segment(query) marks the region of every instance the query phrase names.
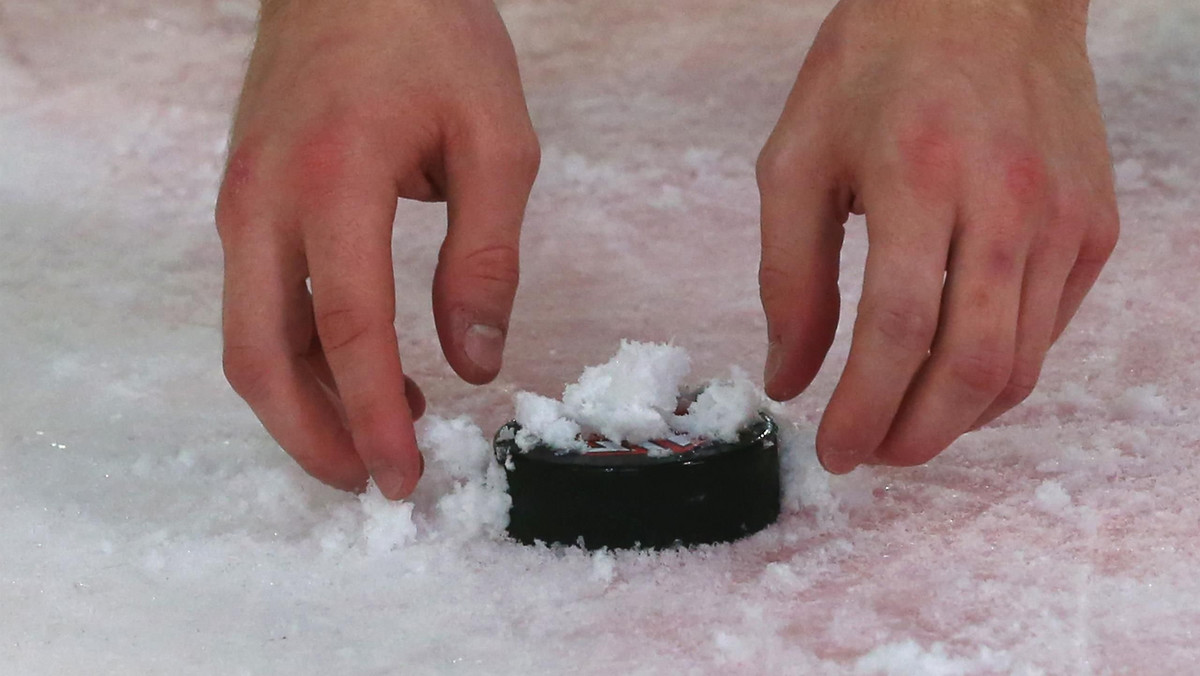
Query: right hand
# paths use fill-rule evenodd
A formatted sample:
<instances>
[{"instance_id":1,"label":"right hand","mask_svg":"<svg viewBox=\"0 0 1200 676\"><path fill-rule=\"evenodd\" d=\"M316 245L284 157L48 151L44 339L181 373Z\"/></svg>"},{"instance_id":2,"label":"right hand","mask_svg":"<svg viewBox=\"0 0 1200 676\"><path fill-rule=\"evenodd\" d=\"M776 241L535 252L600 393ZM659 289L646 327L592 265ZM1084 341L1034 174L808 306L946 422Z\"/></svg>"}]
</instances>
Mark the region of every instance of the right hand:
<instances>
[{"instance_id":1,"label":"right hand","mask_svg":"<svg viewBox=\"0 0 1200 676\"><path fill-rule=\"evenodd\" d=\"M518 276L518 238L526 202L538 168L539 149L524 100L513 48L496 8L488 0L360 0L352 4L327 0L266 0L233 129L230 155L215 216L225 255L224 366L228 379L279 443L310 475L338 488L360 491L372 476L385 496L396 500L412 492L423 468L412 425L425 406L419 388L404 376L395 329L395 295L391 248L396 198L448 202L448 231L439 256L433 291L435 322L445 357L456 373L469 383L482 384L497 376Z\"/></svg>"}]
</instances>

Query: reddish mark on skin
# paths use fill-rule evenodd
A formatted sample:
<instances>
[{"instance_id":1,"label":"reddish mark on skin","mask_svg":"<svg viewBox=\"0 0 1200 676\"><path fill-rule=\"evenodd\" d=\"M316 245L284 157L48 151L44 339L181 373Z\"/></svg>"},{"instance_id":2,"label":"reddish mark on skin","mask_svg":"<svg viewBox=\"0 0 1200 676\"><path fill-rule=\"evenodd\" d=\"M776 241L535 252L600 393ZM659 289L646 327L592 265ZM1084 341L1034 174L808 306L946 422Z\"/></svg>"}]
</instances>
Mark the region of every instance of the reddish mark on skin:
<instances>
[{"instance_id":1,"label":"reddish mark on skin","mask_svg":"<svg viewBox=\"0 0 1200 676\"><path fill-rule=\"evenodd\" d=\"M960 173L959 144L950 129L949 119L951 106L944 102L925 104L917 111L916 120L898 133L898 145L904 181L914 189L917 195L929 198L942 198L951 191Z\"/></svg>"},{"instance_id":2,"label":"reddish mark on skin","mask_svg":"<svg viewBox=\"0 0 1200 676\"><path fill-rule=\"evenodd\" d=\"M347 131L353 126L345 120L320 124L304 135L292 154L294 164L288 172L300 195L318 195L326 193L331 185L339 184L345 179L355 153L355 142Z\"/></svg>"},{"instance_id":3,"label":"reddish mark on skin","mask_svg":"<svg viewBox=\"0 0 1200 676\"><path fill-rule=\"evenodd\" d=\"M1011 197L1021 202L1043 198L1048 180L1044 163L1039 156L1030 152L1009 150L1005 152L1010 156L1004 161L1004 188Z\"/></svg>"},{"instance_id":4,"label":"reddish mark on skin","mask_svg":"<svg viewBox=\"0 0 1200 676\"><path fill-rule=\"evenodd\" d=\"M226 189L230 192L232 197L237 197L253 183L261 169L261 158L263 146L256 137L247 137L239 142L232 151L229 157L223 182Z\"/></svg>"},{"instance_id":5,"label":"reddish mark on skin","mask_svg":"<svg viewBox=\"0 0 1200 676\"><path fill-rule=\"evenodd\" d=\"M255 180L258 169L261 146L254 140L242 140L230 154L218 199L216 214L218 223L235 221L240 216L246 216L244 210L249 204L250 191Z\"/></svg>"},{"instance_id":6,"label":"reddish mark on skin","mask_svg":"<svg viewBox=\"0 0 1200 676\"><path fill-rule=\"evenodd\" d=\"M989 247L986 252L985 272L992 278L1007 279L1017 272L1017 253L1010 244L997 244Z\"/></svg>"},{"instance_id":7,"label":"reddish mark on skin","mask_svg":"<svg viewBox=\"0 0 1200 676\"><path fill-rule=\"evenodd\" d=\"M230 155L224 179L225 184L232 190L236 192L245 187L251 180L257 161L259 153L258 144L248 139L239 144L237 148Z\"/></svg>"}]
</instances>

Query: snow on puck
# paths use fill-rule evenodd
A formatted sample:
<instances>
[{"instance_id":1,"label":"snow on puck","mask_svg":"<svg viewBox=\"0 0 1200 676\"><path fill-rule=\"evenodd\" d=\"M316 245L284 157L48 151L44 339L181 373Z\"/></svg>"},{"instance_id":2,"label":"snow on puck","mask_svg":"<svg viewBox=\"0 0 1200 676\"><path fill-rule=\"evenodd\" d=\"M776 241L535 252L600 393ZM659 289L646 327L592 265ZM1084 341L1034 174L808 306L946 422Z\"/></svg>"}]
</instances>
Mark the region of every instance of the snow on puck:
<instances>
[{"instance_id":1,"label":"snow on puck","mask_svg":"<svg viewBox=\"0 0 1200 676\"><path fill-rule=\"evenodd\" d=\"M780 511L780 475L777 427L770 417L762 413L741 429L735 441L727 442L678 434L638 444L618 443L599 437L590 437L585 452L555 448L543 443L523 452L515 442L521 425L512 421L498 430L494 442L495 457L505 467L511 499L509 535L520 542L577 545L587 548L662 548L731 541L759 531L776 520Z\"/></svg>"}]
</instances>

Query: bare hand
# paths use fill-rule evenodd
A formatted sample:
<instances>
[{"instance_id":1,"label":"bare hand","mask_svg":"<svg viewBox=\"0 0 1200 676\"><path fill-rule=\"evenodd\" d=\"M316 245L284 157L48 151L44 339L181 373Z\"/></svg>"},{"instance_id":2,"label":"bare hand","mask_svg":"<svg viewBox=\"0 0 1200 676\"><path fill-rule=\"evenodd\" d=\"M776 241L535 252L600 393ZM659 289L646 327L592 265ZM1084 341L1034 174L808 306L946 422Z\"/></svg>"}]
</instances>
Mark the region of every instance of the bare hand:
<instances>
[{"instance_id":1,"label":"bare hand","mask_svg":"<svg viewBox=\"0 0 1200 676\"><path fill-rule=\"evenodd\" d=\"M315 478L344 489L361 489L371 475L387 497L399 498L411 493L423 468L412 425L425 406L421 392L403 373L395 330L395 294L390 244L397 197L448 202L449 225L434 281L434 313L443 351L451 367L468 383L485 383L497 375L518 275L518 236L525 205L538 165L538 144L528 117L511 42L492 2L472 0L360 0L356 2L267 0L233 129L231 154L217 206L217 224L225 252L224 360L227 377L282 447Z\"/></svg>"},{"instance_id":2,"label":"bare hand","mask_svg":"<svg viewBox=\"0 0 1200 676\"><path fill-rule=\"evenodd\" d=\"M817 437L818 454L826 469L842 474L863 463L910 465L927 462L964 433L987 422L1026 398L1037 381L1046 353L1076 311L1116 244L1118 222L1108 150L1085 46L1086 1L842 0L822 26L759 162L763 248L760 283L769 329L767 392L778 400L793 398L809 385L829 349L837 324L839 252L848 211L866 214L869 246L862 295L847 364L824 415Z\"/></svg>"}]
</instances>

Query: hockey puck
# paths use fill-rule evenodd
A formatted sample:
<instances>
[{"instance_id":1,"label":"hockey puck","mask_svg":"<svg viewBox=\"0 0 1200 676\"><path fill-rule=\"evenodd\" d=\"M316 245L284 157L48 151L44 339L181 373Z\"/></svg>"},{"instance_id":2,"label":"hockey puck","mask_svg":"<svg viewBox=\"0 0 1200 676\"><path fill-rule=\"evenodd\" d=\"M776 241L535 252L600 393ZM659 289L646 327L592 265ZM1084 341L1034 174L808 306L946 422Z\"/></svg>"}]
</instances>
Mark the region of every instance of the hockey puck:
<instances>
[{"instance_id":1,"label":"hockey puck","mask_svg":"<svg viewBox=\"0 0 1200 676\"><path fill-rule=\"evenodd\" d=\"M777 428L771 417L761 414L731 442L694 438L681 434L636 445L614 443L602 438L587 439L588 452L566 451L541 444L523 452L515 443L520 424L511 421L499 430L493 443L497 460L505 467L511 501L508 534L519 542L576 545L589 549L610 548L662 548L731 541L759 531L776 520L780 511L780 476Z\"/></svg>"}]
</instances>

